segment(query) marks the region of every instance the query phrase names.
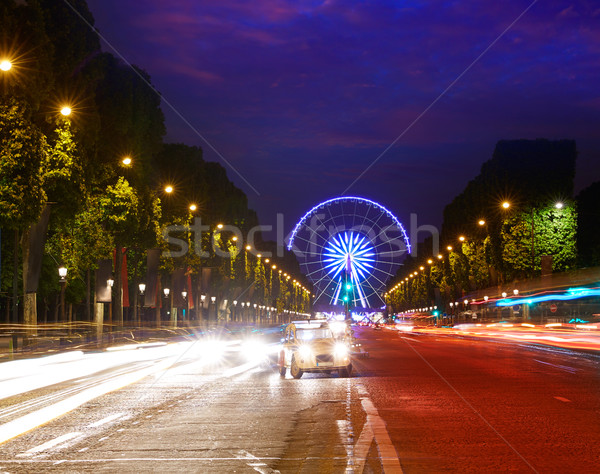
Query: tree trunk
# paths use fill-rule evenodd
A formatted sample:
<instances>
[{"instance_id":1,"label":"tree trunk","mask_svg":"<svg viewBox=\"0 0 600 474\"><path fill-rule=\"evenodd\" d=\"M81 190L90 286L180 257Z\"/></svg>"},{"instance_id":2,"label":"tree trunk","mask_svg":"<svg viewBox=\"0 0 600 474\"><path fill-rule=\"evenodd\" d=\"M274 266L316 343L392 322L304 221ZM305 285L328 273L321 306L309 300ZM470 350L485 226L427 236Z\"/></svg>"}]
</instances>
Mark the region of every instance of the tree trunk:
<instances>
[{"instance_id":1,"label":"tree trunk","mask_svg":"<svg viewBox=\"0 0 600 474\"><path fill-rule=\"evenodd\" d=\"M86 273L86 306L85 315L86 321L92 322L91 314L91 310L90 306L91 300L91 272L89 268Z\"/></svg>"},{"instance_id":2,"label":"tree trunk","mask_svg":"<svg viewBox=\"0 0 600 474\"><path fill-rule=\"evenodd\" d=\"M18 275L19 253L19 232L15 228L14 235L14 246L13 265L12 300L12 324L18 324Z\"/></svg>"},{"instance_id":3,"label":"tree trunk","mask_svg":"<svg viewBox=\"0 0 600 474\"><path fill-rule=\"evenodd\" d=\"M24 324L26 325L28 334L32 331L35 332L35 327L37 324L37 307L36 292L27 292L27 284L30 268L30 238L31 228L28 228L21 237L22 259L22 269L23 295L23 316Z\"/></svg>"},{"instance_id":4,"label":"tree trunk","mask_svg":"<svg viewBox=\"0 0 600 474\"><path fill-rule=\"evenodd\" d=\"M115 297L113 315L115 323L118 328L122 328L123 324L123 292L122 269L123 256L122 253L122 248L121 244L117 244L116 247L115 270Z\"/></svg>"}]
</instances>

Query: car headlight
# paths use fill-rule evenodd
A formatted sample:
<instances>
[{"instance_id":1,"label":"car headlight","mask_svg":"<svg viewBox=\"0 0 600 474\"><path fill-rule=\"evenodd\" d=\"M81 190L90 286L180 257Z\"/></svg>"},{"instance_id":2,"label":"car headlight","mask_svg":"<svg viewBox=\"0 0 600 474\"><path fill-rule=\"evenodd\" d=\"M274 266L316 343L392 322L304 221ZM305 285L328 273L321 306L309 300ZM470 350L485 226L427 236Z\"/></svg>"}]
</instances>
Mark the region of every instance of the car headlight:
<instances>
[{"instance_id":1,"label":"car headlight","mask_svg":"<svg viewBox=\"0 0 600 474\"><path fill-rule=\"evenodd\" d=\"M348 355L348 348L346 344L341 343L337 343L334 348L334 354L338 357L344 357Z\"/></svg>"},{"instance_id":2,"label":"car headlight","mask_svg":"<svg viewBox=\"0 0 600 474\"><path fill-rule=\"evenodd\" d=\"M306 358L310 357L312 353L311 347L307 345L303 345L299 347L299 353L301 357Z\"/></svg>"}]
</instances>

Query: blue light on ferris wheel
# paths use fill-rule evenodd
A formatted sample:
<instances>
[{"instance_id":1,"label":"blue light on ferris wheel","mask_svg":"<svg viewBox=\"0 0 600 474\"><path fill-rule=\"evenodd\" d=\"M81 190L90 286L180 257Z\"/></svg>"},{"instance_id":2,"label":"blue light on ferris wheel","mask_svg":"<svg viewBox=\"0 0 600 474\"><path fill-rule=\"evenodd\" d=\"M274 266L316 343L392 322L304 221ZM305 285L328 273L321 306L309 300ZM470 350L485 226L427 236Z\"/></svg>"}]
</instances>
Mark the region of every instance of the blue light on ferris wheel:
<instances>
[{"instance_id":1,"label":"blue light on ferris wheel","mask_svg":"<svg viewBox=\"0 0 600 474\"><path fill-rule=\"evenodd\" d=\"M335 278L345 270L347 270L352 280L357 282L363 280L367 277L374 265L375 261L375 253L373 247L367 238L358 233L348 232L343 232L333 237L328 243L324 251L323 256L324 268Z\"/></svg>"}]
</instances>

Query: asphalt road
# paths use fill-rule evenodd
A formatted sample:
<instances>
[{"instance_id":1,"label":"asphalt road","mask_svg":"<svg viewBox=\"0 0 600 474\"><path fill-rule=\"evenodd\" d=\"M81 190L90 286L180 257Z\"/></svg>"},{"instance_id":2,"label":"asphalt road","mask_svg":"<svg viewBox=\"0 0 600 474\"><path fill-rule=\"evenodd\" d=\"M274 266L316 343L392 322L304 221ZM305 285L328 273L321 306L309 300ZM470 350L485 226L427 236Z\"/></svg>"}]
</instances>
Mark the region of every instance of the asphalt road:
<instances>
[{"instance_id":1,"label":"asphalt road","mask_svg":"<svg viewBox=\"0 0 600 474\"><path fill-rule=\"evenodd\" d=\"M245 359L234 341L225 346L195 343L141 348L134 351L58 356L41 365L39 361L0 366L0 442L0 472L409 472L600 472L600 358L592 354L500 340L404 333L359 328L356 332L371 358L354 360L355 375L348 379L318 374L305 374L301 380L281 379L274 366Z\"/></svg>"}]
</instances>

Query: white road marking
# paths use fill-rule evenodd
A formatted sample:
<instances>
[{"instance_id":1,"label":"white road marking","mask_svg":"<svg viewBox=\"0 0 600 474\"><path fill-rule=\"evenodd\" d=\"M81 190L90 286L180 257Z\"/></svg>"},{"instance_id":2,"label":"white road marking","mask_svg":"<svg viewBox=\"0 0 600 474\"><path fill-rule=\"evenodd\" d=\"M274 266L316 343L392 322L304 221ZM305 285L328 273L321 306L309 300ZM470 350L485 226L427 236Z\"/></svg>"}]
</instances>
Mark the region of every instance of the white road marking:
<instances>
[{"instance_id":1,"label":"white road marking","mask_svg":"<svg viewBox=\"0 0 600 474\"><path fill-rule=\"evenodd\" d=\"M116 414L110 415L100 420L89 425L88 424L88 428L95 428L107 423L108 423L121 417L125 414L123 413L118 413Z\"/></svg>"},{"instance_id":2,"label":"white road marking","mask_svg":"<svg viewBox=\"0 0 600 474\"><path fill-rule=\"evenodd\" d=\"M565 402L570 402L572 401L568 399L563 397L558 396L554 396L554 398L560 401Z\"/></svg>"},{"instance_id":3,"label":"white road marking","mask_svg":"<svg viewBox=\"0 0 600 474\"><path fill-rule=\"evenodd\" d=\"M261 459L254 456L249 452L244 450L240 450L237 454L237 458L243 460L248 460L254 462L248 462L247 465L252 468L256 471L262 474L272 474L279 473L279 471L269 468L267 464Z\"/></svg>"},{"instance_id":4,"label":"white road marking","mask_svg":"<svg viewBox=\"0 0 600 474\"><path fill-rule=\"evenodd\" d=\"M28 450L23 453L17 455L17 457L23 457L35 455L35 454L46 451L60 444L82 435L82 432L71 432L53 439L47 442L35 447Z\"/></svg>"},{"instance_id":5,"label":"white road marking","mask_svg":"<svg viewBox=\"0 0 600 474\"><path fill-rule=\"evenodd\" d=\"M411 341L409 342L414 342L423 343L423 341L407 337L400 336L402 337L399 338L406 340Z\"/></svg>"},{"instance_id":6,"label":"white road marking","mask_svg":"<svg viewBox=\"0 0 600 474\"><path fill-rule=\"evenodd\" d=\"M554 364L547 362L535 359L532 359L535 361L542 364L551 366L564 371L574 374L578 371L574 368L573 367Z\"/></svg>"}]
</instances>

